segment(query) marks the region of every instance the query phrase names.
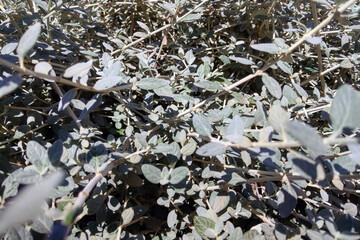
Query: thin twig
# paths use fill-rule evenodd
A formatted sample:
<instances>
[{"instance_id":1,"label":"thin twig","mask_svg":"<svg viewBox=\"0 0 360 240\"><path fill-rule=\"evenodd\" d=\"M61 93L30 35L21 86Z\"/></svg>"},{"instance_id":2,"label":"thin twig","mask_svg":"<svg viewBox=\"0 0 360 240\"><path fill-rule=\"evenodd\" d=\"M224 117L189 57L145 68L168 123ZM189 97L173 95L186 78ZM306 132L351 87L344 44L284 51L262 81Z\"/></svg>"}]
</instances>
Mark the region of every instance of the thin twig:
<instances>
[{"instance_id":1,"label":"thin twig","mask_svg":"<svg viewBox=\"0 0 360 240\"><path fill-rule=\"evenodd\" d=\"M323 72L322 58L321 51L321 47L322 46L318 45L316 46L316 50L318 58L318 65L319 71L320 73ZM318 24L318 20L316 3L312 1L311 2L311 6L314 22L315 26L319 25ZM319 76L321 81L322 95L324 98L326 94L326 88L324 76L320 74L320 75ZM319 32L318 32L314 35L319 36L320 36Z\"/></svg>"},{"instance_id":2,"label":"thin twig","mask_svg":"<svg viewBox=\"0 0 360 240\"><path fill-rule=\"evenodd\" d=\"M26 68L23 69L17 65L5 60L5 59L0 58L0 64L15 70L24 75L33 76L42 79L47 79L55 81L55 82L64 84L88 91L102 93L109 93L131 88L134 84L128 84L123 86L111 88L104 90L99 90L92 88L94 87L87 86L64 79L64 78L35 72Z\"/></svg>"}]
</instances>

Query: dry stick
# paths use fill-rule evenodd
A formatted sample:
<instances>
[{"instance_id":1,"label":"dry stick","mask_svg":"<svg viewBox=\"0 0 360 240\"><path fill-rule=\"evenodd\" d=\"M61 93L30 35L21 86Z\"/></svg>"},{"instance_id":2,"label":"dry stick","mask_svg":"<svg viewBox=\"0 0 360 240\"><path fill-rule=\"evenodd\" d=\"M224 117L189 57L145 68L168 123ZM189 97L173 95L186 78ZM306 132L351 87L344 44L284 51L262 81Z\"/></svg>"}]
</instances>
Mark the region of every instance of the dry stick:
<instances>
[{"instance_id":1,"label":"dry stick","mask_svg":"<svg viewBox=\"0 0 360 240\"><path fill-rule=\"evenodd\" d=\"M307 80L303 81L302 81L300 85L303 86L310 82L311 81L318 77L322 77L326 75L328 73L337 69L341 67L341 64L337 64L332 67L322 72L318 75L314 75L309 77Z\"/></svg>"},{"instance_id":2,"label":"dry stick","mask_svg":"<svg viewBox=\"0 0 360 240\"><path fill-rule=\"evenodd\" d=\"M116 50L111 53L111 55L121 52L128 48L141 42L146 39L175 25L180 22L186 17L192 13L200 7L209 1L210 0L205 0L199 4L193 9L179 18L173 23L168 24L152 32L147 34L146 36L139 39L129 44L124 46L120 49Z\"/></svg>"},{"instance_id":3,"label":"dry stick","mask_svg":"<svg viewBox=\"0 0 360 240\"><path fill-rule=\"evenodd\" d=\"M99 90L92 88L94 87L87 86L64 79L64 78L35 72L26 68L23 69L17 65L10 62L2 58L0 58L0 64L10 68L17 71L22 74L30 76L32 76L43 79L47 79L55 81L58 83L60 83L75 87L84 90L93 92L104 93L108 93L116 91L118 91L131 88L134 84L128 84L123 86L111 88L104 90Z\"/></svg>"},{"instance_id":4,"label":"dry stick","mask_svg":"<svg viewBox=\"0 0 360 240\"><path fill-rule=\"evenodd\" d=\"M219 140L215 138L211 138L202 136L200 134L194 133L190 133L186 136L200 138L206 141L213 142L221 143L222 144L226 147L230 147L240 149L259 148L257 147L264 148L285 148L300 147L304 145L301 142L297 141L293 141L289 142L285 141L265 142L251 142L243 144L244 145L239 144L235 144L231 142L223 141ZM323 143L326 145L330 145L339 144L343 145L351 143L357 143L359 140L355 138L332 138L328 137L323 139ZM326 108L329 105L325 105Z\"/></svg>"},{"instance_id":5,"label":"dry stick","mask_svg":"<svg viewBox=\"0 0 360 240\"><path fill-rule=\"evenodd\" d=\"M258 218L264 222L269 224L271 227L275 227L276 223L275 224L274 219L270 218L268 217L270 216L263 215L258 212L254 209L251 209L251 213L258 217Z\"/></svg>"},{"instance_id":6,"label":"dry stick","mask_svg":"<svg viewBox=\"0 0 360 240\"><path fill-rule=\"evenodd\" d=\"M322 58L321 51L321 45L317 45L316 47L316 51L318 56L318 61L319 73L323 72ZM318 24L318 20L316 3L312 1L311 0L312 15L313 13L314 23L316 27ZM326 95L326 88L324 76L320 74L320 76L319 76L321 81L322 95L324 98ZM319 36L319 33L316 33L316 36Z\"/></svg>"}]
</instances>

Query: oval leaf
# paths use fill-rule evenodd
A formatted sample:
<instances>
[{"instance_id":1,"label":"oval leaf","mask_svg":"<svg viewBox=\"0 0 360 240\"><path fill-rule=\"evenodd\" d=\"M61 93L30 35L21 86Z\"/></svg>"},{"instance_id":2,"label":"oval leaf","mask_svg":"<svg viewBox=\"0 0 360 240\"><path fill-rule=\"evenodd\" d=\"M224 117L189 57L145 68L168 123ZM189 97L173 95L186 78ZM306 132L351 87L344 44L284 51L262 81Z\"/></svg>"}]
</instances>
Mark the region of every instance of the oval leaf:
<instances>
[{"instance_id":1,"label":"oval leaf","mask_svg":"<svg viewBox=\"0 0 360 240\"><path fill-rule=\"evenodd\" d=\"M360 126L360 109L358 105L360 101L359 93L349 85L345 84L340 87L337 91L336 95L332 103L330 114L331 121L333 125L334 131L338 134L342 133L343 129L346 128L353 129Z\"/></svg>"},{"instance_id":2,"label":"oval leaf","mask_svg":"<svg viewBox=\"0 0 360 240\"><path fill-rule=\"evenodd\" d=\"M52 66L47 62L40 62L36 64L34 68L34 71L39 73L48 75L55 76L55 72L53 70ZM50 82L54 82L54 80L49 79L45 79L45 80Z\"/></svg>"},{"instance_id":3,"label":"oval leaf","mask_svg":"<svg viewBox=\"0 0 360 240\"><path fill-rule=\"evenodd\" d=\"M310 43L314 45L320 45L322 41L321 37L313 36L315 37L308 36L307 38L306 36L306 40L309 44Z\"/></svg>"},{"instance_id":4,"label":"oval leaf","mask_svg":"<svg viewBox=\"0 0 360 240\"><path fill-rule=\"evenodd\" d=\"M239 57L229 57L229 59L230 59L241 64L246 65L251 65L255 64L253 61L245 58Z\"/></svg>"},{"instance_id":5,"label":"oval leaf","mask_svg":"<svg viewBox=\"0 0 360 240\"><path fill-rule=\"evenodd\" d=\"M282 51L276 44L272 43L262 43L260 44L256 44L250 45L250 47L256 50L269 53L271 54L275 54Z\"/></svg>"},{"instance_id":6,"label":"oval leaf","mask_svg":"<svg viewBox=\"0 0 360 240\"><path fill-rule=\"evenodd\" d=\"M177 217L176 210L174 209L171 211L170 212L167 217L167 223L169 228L171 228L175 225L177 221Z\"/></svg>"},{"instance_id":7,"label":"oval leaf","mask_svg":"<svg viewBox=\"0 0 360 240\"><path fill-rule=\"evenodd\" d=\"M87 61L89 62L83 63L77 63L74 65L66 69L63 75L66 78L71 78L76 75L76 76L81 77L85 76L88 73L92 66L92 60Z\"/></svg>"},{"instance_id":8,"label":"oval leaf","mask_svg":"<svg viewBox=\"0 0 360 240\"><path fill-rule=\"evenodd\" d=\"M324 144L322 138L318 133L318 132L309 126L305 124L295 120L288 123L287 124L285 128L288 133L297 140L304 146L310 150L316 155L320 155L326 153L328 149L327 148Z\"/></svg>"},{"instance_id":9,"label":"oval leaf","mask_svg":"<svg viewBox=\"0 0 360 240\"><path fill-rule=\"evenodd\" d=\"M27 31L25 32L21 38L17 47L17 53L20 59L23 59L28 52L29 51L32 49L36 42L40 34L41 30L41 24L42 23L38 22L33 25L29 27Z\"/></svg>"},{"instance_id":10,"label":"oval leaf","mask_svg":"<svg viewBox=\"0 0 360 240\"><path fill-rule=\"evenodd\" d=\"M210 219L206 217L199 216L195 216L194 219L194 226L196 231L202 238L206 239L206 237L205 232L208 228L213 229L215 225L215 222Z\"/></svg>"},{"instance_id":11,"label":"oval leaf","mask_svg":"<svg viewBox=\"0 0 360 240\"><path fill-rule=\"evenodd\" d=\"M272 96L273 96L278 99L280 99L282 95L282 92L280 84L273 78L267 75L263 75L262 78L262 80L265 86Z\"/></svg>"},{"instance_id":12,"label":"oval leaf","mask_svg":"<svg viewBox=\"0 0 360 240\"><path fill-rule=\"evenodd\" d=\"M230 196L225 192L213 192L210 197L210 203L212 207L212 209L216 212L214 213L218 213L227 207L230 201Z\"/></svg>"},{"instance_id":13,"label":"oval leaf","mask_svg":"<svg viewBox=\"0 0 360 240\"><path fill-rule=\"evenodd\" d=\"M192 120L194 128L196 132L203 136L206 136L211 137L211 134L213 130L209 122L205 117L198 115L194 115Z\"/></svg>"},{"instance_id":14,"label":"oval leaf","mask_svg":"<svg viewBox=\"0 0 360 240\"><path fill-rule=\"evenodd\" d=\"M227 126L226 131L226 138L231 141L235 142L237 142L232 140L236 139L236 140L243 135L244 128L244 124L241 118L237 115L235 115L229 125Z\"/></svg>"},{"instance_id":15,"label":"oval leaf","mask_svg":"<svg viewBox=\"0 0 360 240\"><path fill-rule=\"evenodd\" d=\"M288 184L283 184L283 185L281 189L277 194L277 199L278 211L281 217L283 218L287 218L291 213L296 206L297 202L297 195L291 184L286 183Z\"/></svg>"},{"instance_id":16,"label":"oval leaf","mask_svg":"<svg viewBox=\"0 0 360 240\"><path fill-rule=\"evenodd\" d=\"M133 208L127 208L129 209L125 209L122 213L121 215L122 221L122 225L123 225L127 224L131 222L134 216L134 212Z\"/></svg>"},{"instance_id":17,"label":"oval leaf","mask_svg":"<svg viewBox=\"0 0 360 240\"><path fill-rule=\"evenodd\" d=\"M147 180L154 184L156 184L160 183L161 177L161 170L154 166L150 164L144 164L141 168L144 175Z\"/></svg>"},{"instance_id":18,"label":"oval leaf","mask_svg":"<svg viewBox=\"0 0 360 240\"><path fill-rule=\"evenodd\" d=\"M47 154L45 148L37 142L35 141L29 141L26 150L26 154L29 162L30 162L37 167L42 167L47 165L48 161L47 162L48 159L46 155Z\"/></svg>"},{"instance_id":19,"label":"oval leaf","mask_svg":"<svg viewBox=\"0 0 360 240\"><path fill-rule=\"evenodd\" d=\"M123 77L119 76L109 76L111 77L106 77L99 80L95 83L94 88L97 90L105 90L111 88L115 86L123 81Z\"/></svg>"},{"instance_id":20,"label":"oval leaf","mask_svg":"<svg viewBox=\"0 0 360 240\"><path fill-rule=\"evenodd\" d=\"M177 167L171 172L170 179L170 183L172 184L176 184L180 183L183 179L185 179L189 172L188 168L186 167Z\"/></svg>"},{"instance_id":21,"label":"oval leaf","mask_svg":"<svg viewBox=\"0 0 360 240\"><path fill-rule=\"evenodd\" d=\"M170 81L158 78L144 78L137 82L136 81L136 86L142 89L147 90L152 90L166 86L168 86L170 82Z\"/></svg>"},{"instance_id":22,"label":"oval leaf","mask_svg":"<svg viewBox=\"0 0 360 240\"><path fill-rule=\"evenodd\" d=\"M219 142L211 142L204 145L197 150L196 153L201 156L214 156L225 153L226 149L226 146L223 144Z\"/></svg>"}]
</instances>

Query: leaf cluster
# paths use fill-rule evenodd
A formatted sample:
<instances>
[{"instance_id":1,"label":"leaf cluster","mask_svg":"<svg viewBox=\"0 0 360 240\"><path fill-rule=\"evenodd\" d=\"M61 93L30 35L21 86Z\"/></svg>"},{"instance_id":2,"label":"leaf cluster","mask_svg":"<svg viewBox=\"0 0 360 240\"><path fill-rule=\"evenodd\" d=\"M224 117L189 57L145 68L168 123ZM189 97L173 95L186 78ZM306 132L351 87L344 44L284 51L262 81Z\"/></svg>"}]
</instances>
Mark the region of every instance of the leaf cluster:
<instances>
[{"instance_id":1,"label":"leaf cluster","mask_svg":"<svg viewBox=\"0 0 360 240\"><path fill-rule=\"evenodd\" d=\"M359 132L360 123L359 62L359 3L353 0L269 1L228 0L120 1L107 0L69 1L16 1L2 0L0 4L0 158L0 236L5 239L65 239L243 239L360 239L359 208L360 151Z\"/></svg>"}]
</instances>

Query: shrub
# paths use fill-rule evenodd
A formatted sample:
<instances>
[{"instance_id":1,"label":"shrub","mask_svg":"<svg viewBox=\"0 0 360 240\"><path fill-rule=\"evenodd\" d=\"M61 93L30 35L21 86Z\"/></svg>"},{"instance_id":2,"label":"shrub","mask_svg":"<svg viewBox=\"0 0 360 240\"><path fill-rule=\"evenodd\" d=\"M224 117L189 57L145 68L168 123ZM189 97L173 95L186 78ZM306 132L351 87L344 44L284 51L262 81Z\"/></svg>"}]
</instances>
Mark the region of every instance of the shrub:
<instances>
[{"instance_id":1,"label":"shrub","mask_svg":"<svg viewBox=\"0 0 360 240\"><path fill-rule=\"evenodd\" d=\"M4 239L60 238L84 239L358 239L360 234L358 203L359 199L359 156L360 96L358 91L359 63L359 4L356 0L342 1L319 0L307 1L208 1L79 1L6 1L1 1L0 110L0 232Z\"/></svg>"}]
</instances>

